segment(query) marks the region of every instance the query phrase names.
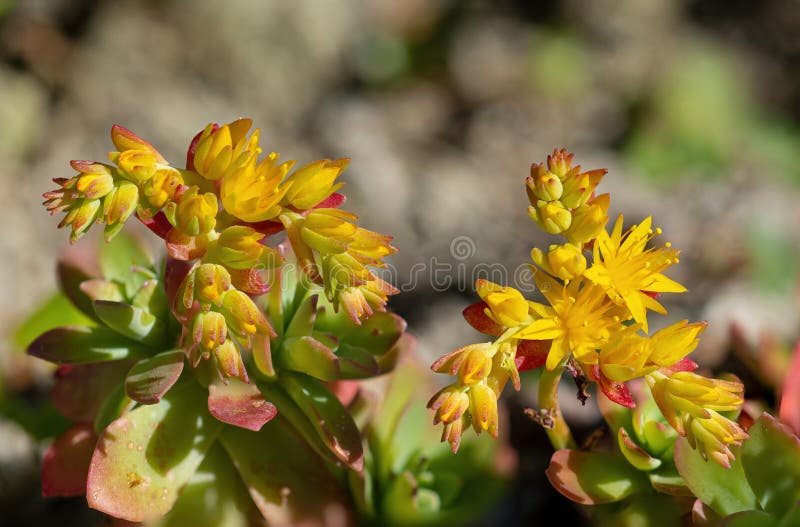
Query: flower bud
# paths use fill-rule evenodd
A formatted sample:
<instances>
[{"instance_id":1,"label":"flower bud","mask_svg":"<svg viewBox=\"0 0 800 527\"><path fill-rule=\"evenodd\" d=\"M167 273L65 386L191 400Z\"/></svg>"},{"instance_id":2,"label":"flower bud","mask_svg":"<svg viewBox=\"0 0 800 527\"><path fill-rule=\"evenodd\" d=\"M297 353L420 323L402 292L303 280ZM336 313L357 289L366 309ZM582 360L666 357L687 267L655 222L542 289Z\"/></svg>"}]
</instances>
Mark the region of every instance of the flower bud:
<instances>
[{"instance_id":1,"label":"flower bud","mask_svg":"<svg viewBox=\"0 0 800 527\"><path fill-rule=\"evenodd\" d=\"M531 252L531 257L533 261L547 272L564 280L571 280L582 275L586 269L587 263L582 251L575 245L568 243L563 245L551 245L549 252L545 255L539 248L534 248Z\"/></svg>"},{"instance_id":2,"label":"flower bud","mask_svg":"<svg viewBox=\"0 0 800 527\"><path fill-rule=\"evenodd\" d=\"M606 169L598 169L583 173L570 174L565 180L563 187L563 194L560 199L566 208L573 209L578 208L586 203L607 171Z\"/></svg>"},{"instance_id":3,"label":"flower bud","mask_svg":"<svg viewBox=\"0 0 800 527\"><path fill-rule=\"evenodd\" d=\"M535 163L531 165L531 176L527 178L526 183L532 193L538 200L549 201L559 200L563 192L563 186L561 180L555 175L547 170L546 166Z\"/></svg>"},{"instance_id":4,"label":"flower bud","mask_svg":"<svg viewBox=\"0 0 800 527\"><path fill-rule=\"evenodd\" d=\"M349 159L330 160L326 159L314 162L299 169L292 174L289 179L293 184L284 197L295 209L304 210L314 207L324 200L341 187L345 183L335 183L336 178L342 173L349 163Z\"/></svg>"},{"instance_id":5,"label":"flower bud","mask_svg":"<svg viewBox=\"0 0 800 527\"><path fill-rule=\"evenodd\" d=\"M565 208L561 202L557 201L544 202L540 201L537 205L540 226L547 232L553 234L558 234L567 230L572 223L572 214Z\"/></svg>"},{"instance_id":6,"label":"flower bud","mask_svg":"<svg viewBox=\"0 0 800 527\"><path fill-rule=\"evenodd\" d=\"M217 347L213 351L216 367L222 379L226 379L230 377L235 377L248 384L249 380L240 352L232 340L226 340L223 344Z\"/></svg>"},{"instance_id":7,"label":"flower bud","mask_svg":"<svg viewBox=\"0 0 800 527\"><path fill-rule=\"evenodd\" d=\"M114 160L121 172L126 178L135 183L141 184L149 180L155 174L157 161L155 155L145 150L128 150L120 152L116 155Z\"/></svg>"},{"instance_id":8,"label":"flower bud","mask_svg":"<svg viewBox=\"0 0 800 527\"><path fill-rule=\"evenodd\" d=\"M77 191L87 198L91 199L102 198L114 189L114 179L107 169L101 173L84 173L79 176L75 187ZM98 164L99 166L104 167Z\"/></svg>"},{"instance_id":9,"label":"flower bud","mask_svg":"<svg viewBox=\"0 0 800 527\"><path fill-rule=\"evenodd\" d=\"M223 295L231 288L231 278L229 273L223 266L214 264L201 264L192 272L194 281L194 294L196 299L200 302L206 304L214 304L218 306L222 304Z\"/></svg>"},{"instance_id":10,"label":"flower bud","mask_svg":"<svg viewBox=\"0 0 800 527\"><path fill-rule=\"evenodd\" d=\"M204 356L207 356L209 352L218 346L226 342L227 330L226 322L224 316L218 312L210 311L198 313L196 317L192 328L193 340L194 344L199 347Z\"/></svg>"},{"instance_id":11,"label":"flower bud","mask_svg":"<svg viewBox=\"0 0 800 527\"><path fill-rule=\"evenodd\" d=\"M492 370L492 359L495 351L490 345L484 344L468 346L464 349L465 356L458 373L460 378L463 383L469 385L480 382L487 378Z\"/></svg>"},{"instance_id":12,"label":"flower bud","mask_svg":"<svg viewBox=\"0 0 800 527\"><path fill-rule=\"evenodd\" d=\"M224 229L215 243L213 251L214 256L226 266L231 269L252 269L262 262L262 257L265 251L270 250L259 242L265 236L250 227L237 225Z\"/></svg>"},{"instance_id":13,"label":"flower bud","mask_svg":"<svg viewBox=\"0 0 800 527\"><path fill-rule=\"evenodd\" d=\"M258 334L272 334L273 332L263 312L258 308L250 297L244 293L236 289L232 289L223 294L222 308L229 326L230 330L243 337Z\"/></svg>"},{"instance_id":14,"label":"flower bud","mask_svg":"<svg viewBox=\"0 0 800 527\"><path fill-rule=\"evenodd\" d=\"M150 180L143 186L143 193L150 205L157 209L161 208L170 200L174 200L178 189L184 182L183 178L178 171L170 167L163 167L158 169Z\"/></svg>"},{"instance_id":15,"label":"flower bud","mask_svg":"<svg viewBox=\"0 0 800 527\"><path fill-rule=\"evenodd\" d=\"M124 225L127 220L137 208L139 201L139 189L134 183L124 182L120 184L104 197L103 206L103 215L106 222L105 235L106 240L110 240Z\"/></svg>"},{"instance_id":16,"label":"flower bud","mask_svg":"<svg viewBox=\"0 0 800 527\"><path fill-rule=\"evenodd\" d=\"M468 396L463 389L459 389L454 384L443 389L435 395L428 403L429 408L435 411L434 424L445 423L449 423L459 420L469 407L470 401Z\"/></svg>"},{"instance_id":17,"label":"flower bud","mask_svg":"<svg viewBox=\"0 0 800 527\"><path fill-rule=\"evenodd\" d=\"M489 432L492 437L497 437L499 419L498 415L497 400L494 392L490 387L483 383L479 383L470 387L468 394L470 399L470 407L472 423L477 434L484 430Z\"/></svg>"},{"instance_id":18,"label":"flower bud","mask_svg":"<svg viewBox=\"0 0 800 527\"><path fill-rule=\"evenodd\" d=\"M608 194L604 194L594 198L593 200L579 207L573 211L571 224L564 234L568 241L574 244L584 244L596 238L600 231L604 229L608 219L607 213L610 202L610 198Z\"/></svg>"},{"instance_id":19,"label":"flower bud","mask_svg":"<svg viewBox=\"0 0 800 527\"><path fill-rule=\"evenodd\" d=\"M528 303L519 291L511 287L501 286L486 280L478 279L475 286L477 292L481 299L485 301L489 307L491 318L497 323L506 327L516 327L528 320Z\"/></svg>"}]
</instances>

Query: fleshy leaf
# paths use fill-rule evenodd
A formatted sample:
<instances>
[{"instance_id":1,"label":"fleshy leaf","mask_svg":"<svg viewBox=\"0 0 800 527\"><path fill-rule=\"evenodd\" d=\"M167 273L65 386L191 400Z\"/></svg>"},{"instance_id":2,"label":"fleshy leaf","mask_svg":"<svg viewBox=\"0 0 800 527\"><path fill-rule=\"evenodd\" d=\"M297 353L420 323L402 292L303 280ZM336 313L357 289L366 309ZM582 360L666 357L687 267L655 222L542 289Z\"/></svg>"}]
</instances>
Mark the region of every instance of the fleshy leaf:
<instances>
[{"instance_id":1,"label":"fleshy leaf","mask_svg":"<svg viewBox=\"0 0 800 527\"><path fill-rule=\"evenodd\" d=\"M280 356L280 364L287 369L305 373L319 379L327 381L338 380L340 371L338 357L326 346L312 337L308 336L289 338L283 342Z\"/></svg>"},{"instance_id":2,"label":"fleshy leaf","mask_svg":"<svg viewBox=\"0 0 800 527\"><path fill-rule=\"evenodd\" d=\"M652 487L660 493L678 496L694 496L686 485L683 479L673 466L664 466L648 474Z\"/></svg>"},{"instance_id":3,"label":"fleshy leaf","mask_svg":"<svg viewBox=\"0 0 800 527\"><path fill-rule=\"evenodd\" d=\"M40 335L49 330L66 325L94 325L94 318L90 318L73 305L68 298L61 293L57 293L51 297L32 313L28 317L14 332L14 343L19 349L24 349Z\"/></svg>"},{"instance_id":4,"label":"fleshy leaf","mask_svg":"<svg viewBox=\"0 0 800 527\"><path fill-rule=\"evenodd\" d=\"M147 278L144 274L132 271L132 268L140 267L150 269L153 265L152 260L141 242L131 235L121 233L111 241L101 245L98 261L104 278L123 284L126 296L130 298Z\"/></svg>"},{"instance_id":5,"label":"fleshy leaf","mask_svg":"<svg viewBox=\"0 0 800 527\"><path fill-rule=\"evenodd\" d=\"M92 459L88 477L87 498L90 507L127 521L146 521L163 515L171 509L181 488L191 479L223 425L208 414L204 394L193 383L185 383L170 391L158 404L142 406L113 422L101 435Z\"/></svg>"},{"instance_id":6,"label":"fleshy leaf","mask_svg":"<svg viewBox=\"0 0 800 527\"><path fill-rule=\"evenodd\" d=\"M88 270L72 259L62 259L58 262L57 273L60 289L73 305L86 315L95 320L97 320L93 307L92 301L80 287L83 282L92 278Z\"/></svg>"},{"instance_id":7,"label":"fleshy leaf","mask_svg":"<svg viewBox=\"0 0 800 527\"><path fill-rule=\"evenodd\" d=\"M773 516L767 512L756 510L738 512L726 517L719 523L719 527L778 527L778 520Z\"/></svg>"},{"instance_id":8,"label":"fleshy leaf","mask_svg":"<svg viewBox=\"0 0 800 527\"><path fill-rule=\"evenodd\" d=\"M347 499L338 483L321 460L285 421L281 416L264 425L260 432L255 433L233 427L226 427L220 435L220 441L233 461L257 506L270 525L293 525L316 526L328 525L332 514L341 521L336 525L348 525Z\"/></svg>"},{"instance_id":9,"label":"fleshy leaf","mask_svg":"<svg viewBox=\"0 0 800 527\"><path fill-rule=\"evenodd\" d=\"M345 311L341 309L337 314L328 303L318 307L315 325L315 330L335 334L340 341L366 350L376 355L382 355L392 348L404 332L407 325L404 319L393 313L378 311L363 321L360 326L352 323Z\"/></svg>"},{"instance_id":10,"label":"fleshy leaf","mask_svg":"<svg viewBox=\"0 0 800 527\"><path fill-rule=\"evenodd\" d=\"M123 382L126 374L131 366L131 360L124 360L74 366L70 365L60 366L55 373L55 381L51 394L51 398L55 406L62 415L77 423L92 423L107 397Z\"/></svg>"},{"instance_id":11,"label":"fleshy leaf","mask_svg":"<svg viewBox=\"0 0 800 527\"><path fill-rule=\"evenodd\" d=\"M619 428L617 436L619 448L624 457L637 469L643 471L649 471L658 468L662 463L660 459L653 457L640 446L634 442L624 428Z\"/></svg>"},{"instance_id":12,"label":"fleshy leaf","mask_svg":"<svg viewBox=\"0 0 800 527\"><path fill-rule=\"evenodd\" d=\"M713 509L717 513L724 516L745 510L757 509L758 505L756 498L748 483L742 466L739 449L735 447L731 449L736 458L731 464L731 468L727 469L711 460L704 460L699 452L691 447L686 438L680 437L675 442L675 462L678 470L692 493Z\"/></svg>"},{"instance_id":13,"label":"fleshy leaf","mask_svg":"<svg viewBox=\"0 0 800 527\"><path fill-rule=\"evenodd\" d=\"M800 498L800 441L789 428L764 412L749 430L750 437L743 444L741 451L741 461L748 482L763 509L782 517Z\"/></svg>"},{"instance_id":14,"label":"fleshy leaf","mask_svg":"<svg viewBox=\"0 0 800 527\"><path fill-rule=\"evenodd\" d=\"M337 347L336 353L339 363L341 379L361 379L371 377L381 373L381 368L375 356L363 349L344 343Z\"/></svg>"},{"instance_id":15,"label":"fleshy leaf","mask_svg":"<svg viewBox=\"0 0 800 527\"><path fill-rule=\"evenodd\" d=\"M177 501L167 516L147 527L185 527L189 525L193 527L246 527L262 525L261 515L252 500L235 467L223 448L219 443L215 443L209 450L193 477L181 491Z\"/></svg>"},{"instance_id":16,"label":"fleshy leaf","mask_svg":"<svg viewBox=\"0 0 800 527\"><path fill-rule=\"evenodd\" d=\"M288 372L281 377L281 383L291 398L305 414L320 437L337 458L359 472L363 467L363 455L361 435L352 417L336 396L329 391L325 386L315 379L306 375Z\"/></svg>"},{"instance_id":17,"label":"fleshy leaf","mask_svg":"<svg viewBox=\"0 0 800 527\"><path fill-rule=\"evenodd\" d=\"M485 310L488 309L488 304L482 300L469 306L463 310L462 314L466 321L476 330L482 333L494 336L500 336L504 330L503 326L495 322L486 315Z\"/></svg>"},{"instance_id":18,"label":"fleshy leaf","mask_svg":"<svg viewBox=\"0 0 800 527\"><path fill-rule=\"evenodd\" d=\"M121 302L100 300L94 302L94 308L97 315L104 323L125 337L151 345L157 344L163 339L164 327L162 323L151 314L143 309Z\"/></svg>"},{"instance_id":19,"label":"fleshy leaf","mask_svg":"<svg viewBox=\"0 0 800 527\"><path fill-rule=\"evenodd\" d=\"M142 404L156 404L178 380L183 370L185 355L182 350L175 350L161 353L137 362L130 370L125 380L125 393L132 399Z\"/></svg>"},{"instance_id":20,"label":"fleshy leaf","mask_svg":"<svg viewBox=\"0 0 800 527\"><path fill-rule=\"evenodd\" d=\"M232 377L227 384L216 382L209 385L208 408L212 416L225 423L253 431L258 431L277 414L277 408L270 402L266 401L259 389L255 385L245 383Z\"/></svg>"},{"instance_id":21,"label":"fleshy leaf","mask_svg":"<svg viewBox=\"0 0 800 527\"><path fill-rule=\"evenodd\" d=\"M645 475L634 469L623 457L601 452L587 452L575 450L558 450L553 455L546 473L551 484L562 494L573 501L586 505L594 505L619 501L638 491L647 489L650 485Z\"/></svg>"},{"instance_id":22,"label":"fleshy leaf","mask_svg":"<svg viewBox=\"0 0 800 527\"><path fill-rule=\"evenodd\" d=\"M98 438L90 425L77 424L55 439L45 452L42 462L42 494L47 497L60 496L79 496L85 494L88 468Z\"/></svg>"},{"instance_id":23,"label":"fleshy leaf","mask_svg":"<svg viewBox=\"0 0 800 527\"><path fill-rule=\"evenodd\" d=\"M780 420L792 428L796 435L800 436L800 343L798 343L794 351L789 368L784 380L781 391L780 413L779 414Z\"/></svg>"},{"instance_id":24,"label":"fleshy leaf","mask_svg":"<svg viewBox=\"0 0 800 527\"><path fill-rule=\"evenodd\" d=\"M31 355L58 364L66 364L75 365L118 360L140 355L146 350L142 345L125 338L109 328L101 327L90 328L77 326L55 328L43 334L31 343L27 351Z\"/></svg>"},{"instance_id":25,"label":"fleshy leaf","mask_svg":"<svg viewBox=\"0 0 800 527\"><path fill-rule=\"evenodd\" d=\"M285 336L288 338L309 335L313 331L316 317L316 311L318 299L318 295L311 295L302 302L294 314L286 329Z\"/></svg>"}]
</instances>

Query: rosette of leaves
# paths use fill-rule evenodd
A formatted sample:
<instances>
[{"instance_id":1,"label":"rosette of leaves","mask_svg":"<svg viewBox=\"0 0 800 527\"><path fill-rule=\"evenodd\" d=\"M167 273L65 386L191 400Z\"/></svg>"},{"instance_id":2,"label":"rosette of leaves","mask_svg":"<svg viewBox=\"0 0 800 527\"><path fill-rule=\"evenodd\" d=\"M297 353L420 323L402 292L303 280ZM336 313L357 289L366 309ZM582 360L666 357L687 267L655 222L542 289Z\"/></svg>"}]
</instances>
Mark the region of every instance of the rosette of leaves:
<instances>
[{"instance_id":1,"label":"rosette of leaves","mask_svg":"<svg viewBox=\"0 0 800 527\"><path fill-rule=\"evenodd\" d=\"M471 524L486 516L488 510L499 501L507 489L508 477L516 467L516 458L510 446L503 441L495 441L486 436L465 438L458 453L452 454L447 444L440 443L437 433L429 425L430 419L425 407L429 385L429 373L413 361L405 360L393 373L387 387L379 391L373 405L367 405L369 415L364 417L365 452L365 470L361 473L349 472L349 486L359 513L359 524L369 526L438 526Z\"/></svg>"},{"instance_id":2,"label":"rosette of leaves","mask_svg":"<svg viewBox=\"0 0 800 527\"><path fill-rule=\"evenodd\" d=\"M374 376L391 370L400 351L411 343L401 318L391 313L377 312L358 326L297 280L293 265L280 268L272 291L259 299L276 332L270 343L273 361L270 376L252 365L252 354L244 354L245 365L252 374L249 382L221 377L210 361L202 361L197 368L185 367L186 355L179 347L181 328L168 307L182 275L174 260L158 266L132 238L120 236L99 251L99 273L67 261L59 263L59 277L63 293L90 321L86 325L51 328L29 344L28 353L58 365L52 394L55 407L74 424L50 444L43 461L43 493L47 496L86 495L89 506L124 520L160 525L261 525L349 523L354 518L352 501L343 482L348 472L363 473L364 457L361 434L350 412L336 395L340 382Z\"/></svg>"},{"instance_id":3,"label":"rosette of leaves","mask_svg":"<svg viewBox=\"0 0 800 527\"><path fill-rule=\"evenodd\" d=\"M629 387L636 402L635 408L627 408L615 403L603 394L598 394L598 405L608 428L607 441L598 443L592 450L561 449L554 453L546 473L552 485L566 497L579 504L593 506L589 512L599 525L620 525L677 526L683 513L681 497L693 496L675 467L674 451L677 434L664 418L643 382L634 382Z\"/></svg>"}]
</instances>

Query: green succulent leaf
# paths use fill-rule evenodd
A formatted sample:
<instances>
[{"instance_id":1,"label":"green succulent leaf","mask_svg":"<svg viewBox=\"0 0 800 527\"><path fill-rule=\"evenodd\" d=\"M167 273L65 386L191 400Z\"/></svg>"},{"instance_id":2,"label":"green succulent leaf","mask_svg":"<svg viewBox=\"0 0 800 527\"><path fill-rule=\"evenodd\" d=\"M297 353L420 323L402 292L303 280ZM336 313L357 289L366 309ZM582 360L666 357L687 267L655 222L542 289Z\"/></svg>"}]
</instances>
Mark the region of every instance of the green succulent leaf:
<instances>
[{"instance_id":1,"label":"green succulent leaf","mask_svg":"<svg viewBox=\"0 0 800 527\"><path fill-rule=\"evenodd\" d=\"M136 268L150 269L154 266L152 259L140 241L129 234L122 233L109 242L101 245L98 257L100 268L104 277L109 280L117 282L123 285L126 298L132 298L148 277L145 273L136 272Z\"/></svg>"},{"instance_id":2,"label":"green succulent leaf","mask_svg":"<svg viewBox=\"0 0 800 527\"><path fill-rule=\"evenodd\" d=\"M782 517L800 499L800 441L787 426L781 423L769 414L763 413L749 431L750 437L743 443L741 460L747 480L761 506L766 511Z\"/></svg>"},{"instance_id":3,"label":"green succulent leaf","mask_svg":"<svg viewBox=\"0 0 800 527\"><path fill-rule=\"evenodd\" d=\"M124 385L117 385L102 402L100 407L94 420L94 429L97 434L101 434L105 428L131 408L133 401L125 394Z\"/></svg>"},{"instance_id":4,"label":"green succulent leaf","mask_svg":"<svg viewBox=\"0 0 800 527\"><path fill-rule=\"evenodd\" d=\"M587 452L567 449L555 451L546 473L551 484L566 497L578 503L589 505L617 502L637 492L649 489L650 484L646 476L630 465L622 456L599 452Z\"/></svg>"},{"instance_id":5,"label":"green succulent leaf","mask_svg":"<svg viewBox=\"0 0 800 527\"><path fill-rule=\"evenodd\" d=\"M689 497L694 496L687 486L685 482L672 464L661 467L648 474L651 484L655 490L661 493L679 496L685 496Z\"/></svg>"},{"instance_id":6,"label":"green succulent leaf","mask_svg":"<svg viewBox=\"0 0 800 527\"><path fill-rule=\"evenodd\" d=\"M628 462L637 469L643 471L649 471L658 468L663 462L659 459L653 457L646 451L632 440L624 428L619 428L617 436L619 449Z\"/></svg>"},{"instance_id":7,"label":"green succulent leaf","mask_svg":"<svg viewBox=\"0 0 800 527\"><path fill-rule=\"evenodd\" d=\"M723 518L719 525L721 527L779 527L778 520L772 515L767 512L756 510L738 512Z\"/></svg>"},{"instance_id":8,"label":"green succulent leaf","mask_svg":"<svg viewBox=\"0 0 800 527\"><path fill-rule=\"evenodd\" d=\"M381 374L381 367L374 355L361 348L350 345L346 343L342 343L336 350L336 356L338 357L340 370L340 378L345 379L362 379L375 376Z\"/></svg>"},{"instance_id":9,"label":"green succulent leaf","mask_svg":"<svg viewBox=\"0 0 800 527\"><path fill-rule=\"evenodd\" d=\"M89 317L73 305L65 295L58 293L51 297L32 313L16 330L14 334L14 343L20 349L25 349L40 335L49 330L65 325L86 326L91 326L95 325L95 319Z\"/></svg>"},{"instance_id":10,"label":"green succulent leaf","mask_svg":"<svg viewBox=\"0 0 800 527\"><path fill-rule=\"evenodd\" d=\"M280 364L284 369L305 373L318 379L326 381L331 381L339 379L340 375L339 361L335 354L327 346L310 336L302 336L300 337L291 337L284 340L280 351L277 355Z\"/></svg>"},{"instance_id":11,"label":"green succulent leaf","mask_svg":"<svg viewBox=\"0 0 800 527\"><path fill-rule=\"evenodd\" d=\"M110 424L101 435L92 459L88 477L87 500L91 507L116 517L130 521L146 521L162 516L172 508L182 487L191 479L223 425L208 414L204 392L194 383L187 382L173 388L158 404L141 406Z\"/></svg>"},{"instance_id":12,"label":"green succulent leaf","mask_svg":"<svg viewBox=\"0 0 800 527\"><path fill-rule=\"evenodd\" d=\"M181 350L174 350L160 353L152 357L143 359L135 364L128 373L125 382L125 393L132 399L142 404L156 404L178 380L183 370L185 359L185 353Z\"/></svg>"},{"instance_id":13,"label":"green succulent leaf","mask_svg":"<svg viewBox=\"0 0 800 527\"><path fill-rule=\"evenodd\" d=\"M235 427L225 427L220 436L220 441L238 470L256 505L270 524L283 525L325 525L325 515L337 511L344 522L347 514L346 504L348 500L337 480L322 461L296 433L283 417L279 416L266 424L258 433Z\"/></svg>"},{"instance_id":14,"label":"green succulent leaf","mask_svg":"<svg viewBox=\"0 0 800 527\"><path fill-rule=\"evenodd\" d=\"M58 364L76 365L124 359L130 357L142 356L147 350L142 344L129 340L111 329L103 327L92 327L69 326L53 329L41 335L30 344L27 351L31 355Z\"/></svg>"},{"instance_id":15,"label":"green succulent leaf","mask_svg":"<svg viewBox=\"0 0 800 527\"><path fill-rule=\"evenodd\" d=\"M318 298L318 295L311 295L303 300L288 325L285 332L285 337L299 337L311 334L314 328Z\"/></svg>"},{"instance_id":16,"label":"green succulent leaf","mask_svg":"<svg viewBox=\"0 0 800 527\"><path fill-rule=\"evenodd\" d=\"M691 447L687 440L681 437L675 443L675 462L678 470L692 493L713 509L717 513L724 516L743 511L757 509L759 504L748 482L742 466L740 449L732 447L732 451L736 457L728 470L711 460L704 460L700 453Z\"/></svg>"},{"instance_id":17,"label":"green succulent leaf","mask_svg":"<svg viewBox=\"0 0 800 527\"><path fill-rule=\"evenodd\" d=\"M229 378L227 384L220 381L214 382L209 385L208 408L212 416L225 423L253 431L258 431L277 414L277 408L270 402L266 401L262 393L255 385L245 383L235 378Z\"/></svg>"},{"instance_id":18,"label":"green succulent leaf","mask_svg":"<svg viewBox=\"0 0 800 527\"><path fill-rule=\"evenodd\" d=\"M675 500L670 496L649 493L636 495L618 504L609 504L599 508L596 520L597 527L674 527L682 524L681 520L682 512L681 508Z\"/></svg>"},{"instance_id":19,"label":"green succulent leaf","mask_svg":"<svg viewBox=\"0 0 800 527\"><path fill-rule=\"evenodd\" d=\"M191 479L181 491L176 503L167 515L159 521L152 523L149 527L184 527L188 525L195 527L248 527L260 524L258 520L261 516L250 497L248 492L232 462L221 445L215 443L208 451L203 461Z\"/></svg>"},{"instance_id":20,"label":"green succulent leaf","mask_svg":"<svg viewBox=\"0 0 800 527\"><path fill-rule=\"evenodd\" d=\"M359 325L354 324L342 309L337 314L328 304L318 307L315 329L319 331L328 332L336 335L340 341L366 350L376 355L382 355L392 348L406 329L407 323L396 314L388 312L376 312Z\"/></svg>"},{"instance_id":21,"label":"green succulent leaf","mask_svg":"<svg viewBox=\"0 0 800 527\"><path fill-rule=\"evenodd\" d=\"M157 345L163 340L165 327L157 318L143 309L121 302L98 300L93 303L96 314L105 324L120 334L133 340L139 341L149 345Z\"/></svg>"},{"instance_id":22,"label":"green succulent leaf","mask_svg":"<svg viewBox=\"0 0 800 527\"><path fill-rule=\"evenodd\" d=\"M287 372L279 378L281 384L292 399L308 418L312 426L324 443L338 459L359 472L363 467L363 452L361 435L352 417L336 396L317 380L307 375Z\"/></svg>"},{"instance_id":23,"label":"green succulent leaf","mask_svg":"<svg viewBox=\"0 0 800 527\"><path fill-rule=\"evenodd\" d=\"M69 259L63 259L58 262L57 269L57 275L61 291L77 309L92 319L99 321L96 316L93 309L92 300L81 287L81 284L93 278L88 271L76 262Z\"/></svg>"}]
</instances>

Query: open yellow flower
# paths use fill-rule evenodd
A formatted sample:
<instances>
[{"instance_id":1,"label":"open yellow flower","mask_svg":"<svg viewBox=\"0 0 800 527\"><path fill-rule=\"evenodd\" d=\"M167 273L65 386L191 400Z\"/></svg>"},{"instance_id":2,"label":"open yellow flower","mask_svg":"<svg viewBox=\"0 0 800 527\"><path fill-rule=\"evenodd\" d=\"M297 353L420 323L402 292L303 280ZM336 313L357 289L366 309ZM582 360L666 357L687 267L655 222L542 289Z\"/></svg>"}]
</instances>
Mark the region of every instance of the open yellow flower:
<instances>
[{"instance_id":1,"label":"open yellow flower","mask_svg":"<svg viewBox=\"0 0 800 527\"><path fill-rule=\"evenodd\" d=\"M596 364L598 360L597 350L605 344L613 333L623 329L620 316L621 310L608 300L603 289L581 278L562 285L543 273L537 273L536 278L537 286L551 306L533 302L529 304L536 320L515 334L515 338L530 340L553 340L546 362L546 368L551 371L571 353L579 362L587 364Z\"/></svg>"},{"instance_id":2,"label":"open yellow flower","mask_svg":"<svg viewBox=\"0 0 800 527\"><path fill-rule=\"evenodd\" d=\"M644 331L648 331L646 312L649 309L662 314L666 313L665 308L648 293L685 292L685 287L662 274L665 269L678 262L678 251L669 248L669 243L663 247L647 249L646 246L653 236L650 217L623 234L623 217L620 215L610 235L605 231L601 231L595 240L593 265L583 275L604 290L612 301L627 308L637 323L641 324Z\"/></svg>"}]
</instances>

